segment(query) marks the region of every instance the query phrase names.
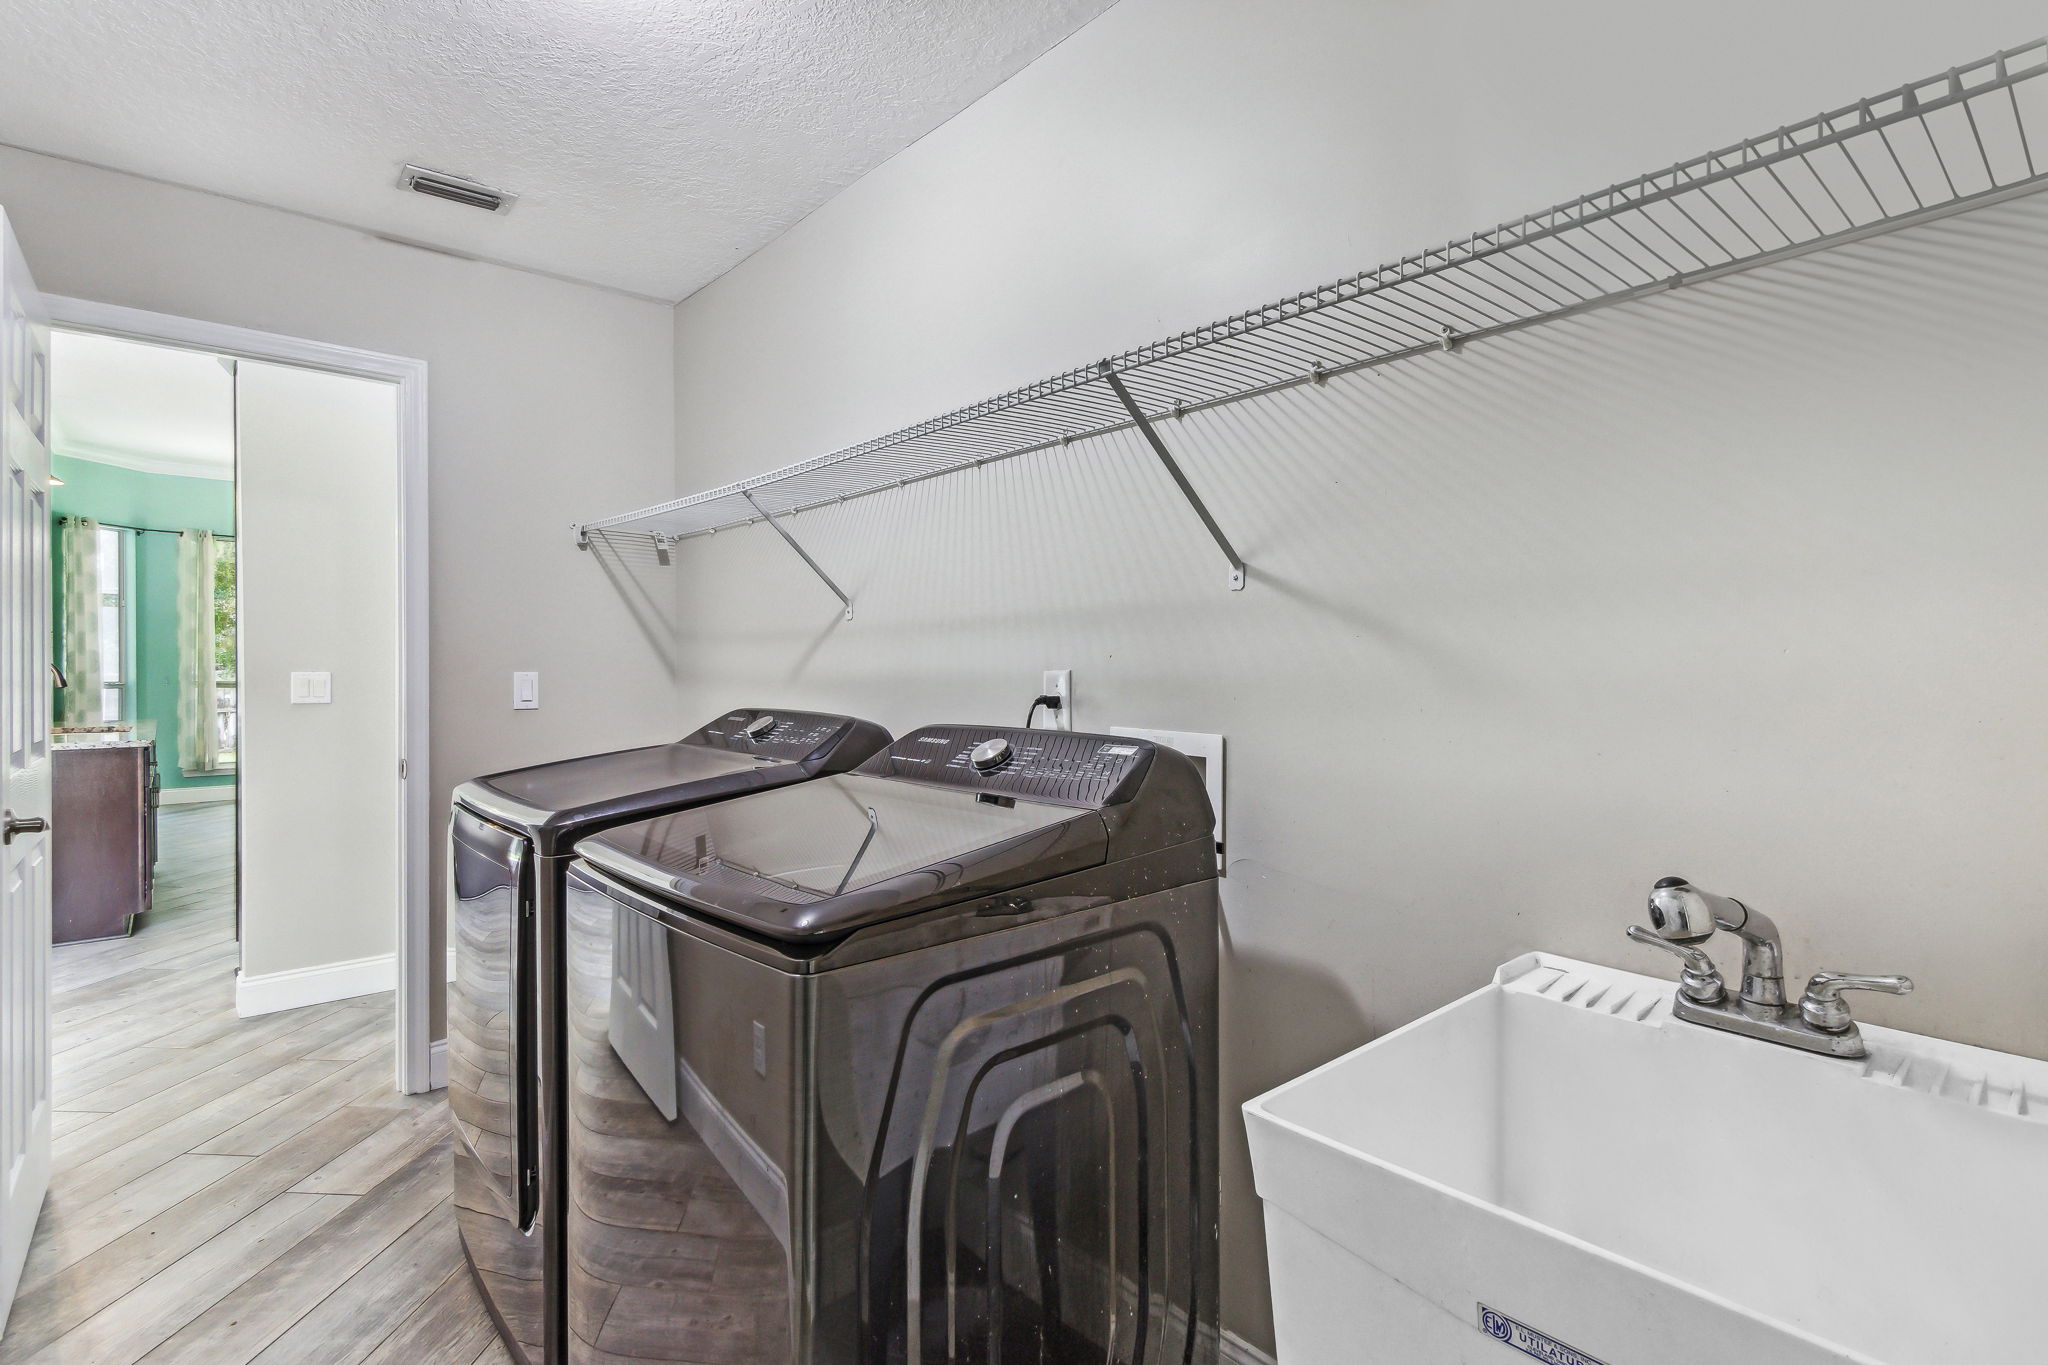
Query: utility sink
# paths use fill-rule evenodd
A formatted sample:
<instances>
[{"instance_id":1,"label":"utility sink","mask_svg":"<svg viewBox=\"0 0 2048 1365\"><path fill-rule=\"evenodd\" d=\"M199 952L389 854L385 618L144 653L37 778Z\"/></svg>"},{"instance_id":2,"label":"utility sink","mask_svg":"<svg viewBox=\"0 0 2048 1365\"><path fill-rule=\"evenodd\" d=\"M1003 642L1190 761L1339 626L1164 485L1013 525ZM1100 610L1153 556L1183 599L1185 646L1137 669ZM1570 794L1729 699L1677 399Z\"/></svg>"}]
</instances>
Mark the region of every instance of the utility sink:
<instances>
[{"instance_id":1,"label":"utility sink","mask_svg":"<svg viewBox=\"0 0 2048 1365\"><path fill-rule=\"evenodd\" d=\"M1865 1025L1868 1058L1840 1060L1708 1029L1671 1016L1671 982L1535 953L1502 966L1491 985L1245 1105L1252 1158L1266 1215L1281 1365L1506 1365L1533 1358L1554 1365L2001 1365L2048 1360L2048 1063Z\"/></svg>"}]
</instances>

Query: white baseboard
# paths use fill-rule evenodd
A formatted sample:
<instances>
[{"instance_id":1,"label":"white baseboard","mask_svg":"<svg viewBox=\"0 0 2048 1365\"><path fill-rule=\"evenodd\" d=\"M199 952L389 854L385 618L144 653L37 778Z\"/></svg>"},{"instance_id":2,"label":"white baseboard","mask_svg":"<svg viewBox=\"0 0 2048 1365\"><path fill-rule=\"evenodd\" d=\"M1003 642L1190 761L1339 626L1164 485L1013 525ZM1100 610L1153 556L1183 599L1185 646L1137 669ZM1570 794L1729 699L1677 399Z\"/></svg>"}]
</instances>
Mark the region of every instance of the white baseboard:
<instances>
[{"instance_id":1,"label":"white baseboard","mask_svg":"<svg viewBox=\"0 0 2048 1365\"><path fill-rule=\"evenodd\" d=\"M215 803L231 803L236 799L237 785L233 783L207 786L161 788L158 793L158 805L173 805Z\"/></svg>"},{"instance_id":2,"label":"white baseboard","mask_svg":"<svg viewBox=\"0 0 2048 1365\"><path fill-rule=\"evenodd\" d=\"M447 1084L447 1040L443 1038L431 1042L429 1050L428 1090L446 1089ZM455 949L449 948L446 957L446 981L455 980L457 961Z\"/></svg>"},{"instance_id":3,"label":"white baseboard","mask_svg":"<svg viewBox=\"0 0 2048 1365\"><path fill-rule=\"evenodd\" d=\"M1220 1365L1276 1365L1274 1357L1255 1347L1234 1333L1225 1329L1220 1335L1218 1356Z\"/></svg>"},{"instance_id":4,"label":"white baseboard","mask_svg":"<svg viewBox=\"0 0 2048 1365\"><path fill-rule=\"evenodd\" d=\"M395 990L397 986L396 954L386 955L256 976L239 972L236 983L236 1008L238 1016L245 1018L296 1008Z\"/></svg>"}]
</instances>

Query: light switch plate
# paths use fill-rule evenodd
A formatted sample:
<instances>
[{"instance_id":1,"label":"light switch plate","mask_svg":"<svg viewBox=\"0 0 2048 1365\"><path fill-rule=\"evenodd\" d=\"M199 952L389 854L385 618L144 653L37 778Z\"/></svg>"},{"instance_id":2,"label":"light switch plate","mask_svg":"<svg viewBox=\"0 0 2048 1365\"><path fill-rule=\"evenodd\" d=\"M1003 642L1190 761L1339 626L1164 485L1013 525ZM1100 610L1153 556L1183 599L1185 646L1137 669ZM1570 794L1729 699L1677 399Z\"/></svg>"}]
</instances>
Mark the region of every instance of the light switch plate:
<instances>
[{"instance_id":1,"label":"light switch plate","mask_svg":"<svg viewBox=\"0 0 2048 1365\"><path fill-rule=\"evenodd\" d=\"M512 675L512 709L540 709L539 685L539 676L537 672L523 672L515 671Z\"/></svg>"},{"instance_id":2,"label":"light switch plate","mask_svg":"<svg viewBox=\"0 0 2048 1365\"><path fill-rule=\"evenodd\" d=\"M310 672L295 671L290 674L291 704L328 704L332 702L331 673L326 671Z\"/></svg>"},{"instance_id":3,"label":"light switch plate","mask_svg":"<svg viewBox=\"0 0 2048 1365\"><path fill-rule=\"evenodd\" d=\"M1215 815L1215 836L1219 876L1227 875L1225 853L1225 744L1223 735L1194 732L1184 732L1114 725L1109 732L1115 736L1139 738L1176 749L1195 761L1202 774Z\"/></svg>"}]
</instances>

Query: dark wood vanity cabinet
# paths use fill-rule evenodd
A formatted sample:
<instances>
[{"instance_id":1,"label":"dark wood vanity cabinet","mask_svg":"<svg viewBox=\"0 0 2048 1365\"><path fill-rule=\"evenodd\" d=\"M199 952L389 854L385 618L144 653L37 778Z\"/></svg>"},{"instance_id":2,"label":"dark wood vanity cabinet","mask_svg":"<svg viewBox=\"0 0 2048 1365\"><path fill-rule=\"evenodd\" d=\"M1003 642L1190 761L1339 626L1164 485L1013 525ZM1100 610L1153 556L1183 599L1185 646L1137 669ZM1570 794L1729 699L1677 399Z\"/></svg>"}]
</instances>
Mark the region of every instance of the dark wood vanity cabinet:
<instances>
[{"instance_id":1,"label":"dark wood vanity cabinet","mask_svg":"<svg viewBox=\"0 0 2048 1365\"><path fill-rule=\"evenodd\" d=\"M102 745L58 746L53 749L51 836L54 943L68 943L132 934L135 918L150 909L156 848L157 774L153 742L141 741Z\"/></svg>"}]
</instances>

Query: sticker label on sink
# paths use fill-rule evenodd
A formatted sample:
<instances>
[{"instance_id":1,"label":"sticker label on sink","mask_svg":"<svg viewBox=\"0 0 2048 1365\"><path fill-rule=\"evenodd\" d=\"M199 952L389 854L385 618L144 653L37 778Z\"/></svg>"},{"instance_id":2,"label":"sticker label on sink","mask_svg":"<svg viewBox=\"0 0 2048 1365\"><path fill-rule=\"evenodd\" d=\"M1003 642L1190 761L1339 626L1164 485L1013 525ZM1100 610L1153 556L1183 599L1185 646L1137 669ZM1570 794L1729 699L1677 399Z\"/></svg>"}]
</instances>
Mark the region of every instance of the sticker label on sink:
<instances>
[{"instance_id":1,"label":"sticker label on sink","mask_svg":"<svg viewBox=\"0 0 2048 1365\"><path fill-rule=\"evenodd\" d=\"M1569 1346L1481 1303L1478 1307L1478 1326L1486 1334L1534 1359L1550 1365L1607 1365L1597 1358Z\"/></svg>"}]
</instances>

